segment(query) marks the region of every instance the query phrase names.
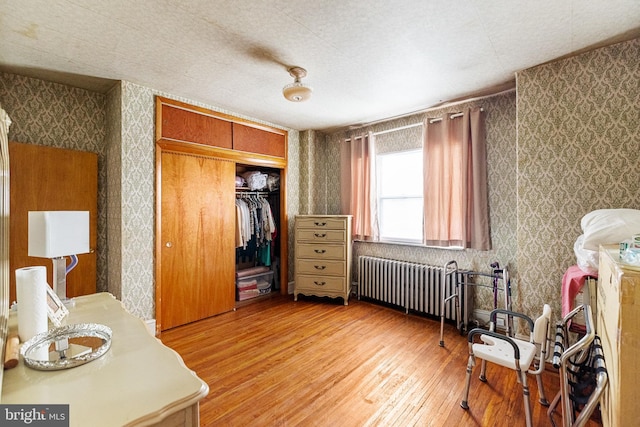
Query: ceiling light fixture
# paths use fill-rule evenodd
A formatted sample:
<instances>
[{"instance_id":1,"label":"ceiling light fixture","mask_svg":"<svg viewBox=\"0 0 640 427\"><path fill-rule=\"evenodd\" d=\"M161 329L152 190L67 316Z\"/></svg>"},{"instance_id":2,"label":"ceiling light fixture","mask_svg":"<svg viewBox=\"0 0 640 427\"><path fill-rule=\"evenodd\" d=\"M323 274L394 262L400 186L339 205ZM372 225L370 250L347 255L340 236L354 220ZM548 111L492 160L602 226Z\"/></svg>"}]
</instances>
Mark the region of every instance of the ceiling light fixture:
<instances>
[{"instance_id":1,"label":"ceiling light fixture","mask_svg":"<svg viewBox=\"0 0 640 427\"><path fill-rule=\"evenodd\" d=\"M283 89L283 94L286 99L293 102L302 102L310 99L312 92L312 88L302 83L300 79L306 77L307 71L303 68L297 66L288 69L290 75L294 78L294 82L285 86Z\"/></svg>"}]
</instances>

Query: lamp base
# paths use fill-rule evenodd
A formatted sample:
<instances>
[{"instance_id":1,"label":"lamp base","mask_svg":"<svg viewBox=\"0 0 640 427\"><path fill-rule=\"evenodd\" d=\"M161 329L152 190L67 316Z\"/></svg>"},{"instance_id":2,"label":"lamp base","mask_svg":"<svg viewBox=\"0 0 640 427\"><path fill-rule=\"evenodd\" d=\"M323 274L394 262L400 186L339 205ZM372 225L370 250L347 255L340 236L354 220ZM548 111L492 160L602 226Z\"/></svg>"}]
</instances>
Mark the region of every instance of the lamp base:
<instances>
[{"instance_id":1,"label":"lamp base","mask_svg":"<svg viewBox=\"0 0 640 427\"><path fill-rule=\"evenodd\" d=\"M52 258L53 266L53 288L57 296L63 301L67 300L66 289L66 257L58 257L56 258Z\"/></svg>"}]
</instances>

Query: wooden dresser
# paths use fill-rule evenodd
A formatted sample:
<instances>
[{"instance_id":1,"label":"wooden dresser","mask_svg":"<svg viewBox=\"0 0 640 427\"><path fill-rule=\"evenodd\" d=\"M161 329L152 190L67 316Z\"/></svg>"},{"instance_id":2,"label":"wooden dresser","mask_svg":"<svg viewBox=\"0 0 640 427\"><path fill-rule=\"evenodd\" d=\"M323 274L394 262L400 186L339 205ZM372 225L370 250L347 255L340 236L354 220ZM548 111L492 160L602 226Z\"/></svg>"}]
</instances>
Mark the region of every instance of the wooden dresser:
<instances>
[{"instance_id":1,"label":"wooden dresser","mask_svg":"<svg viewBox=\"0 0 640 427\"><path fill-rule=\"evenodd\" d=\"M298 215L295 219L295 282L294 299L297 300L299 294L332 297L342 297L345 305L348 305L351 283L352 248L351 243L351 227L352 217L348 215Z\"/></svg>"},{"instance_id":2,"label":"wooden dresser","mask_svg":"<svg viewBox=\"0 0 640 427\"><path fill-rule=\"evenodd\" d=\"M601 246L599 257L599 269L596 330L601 339L608 376L608 384L601 399L601 412L604 426L640 426L640 407L635 400L640 379L640 267L626 265L620 261L618 245L614 246Z\"/></svg>"}]
</instances>

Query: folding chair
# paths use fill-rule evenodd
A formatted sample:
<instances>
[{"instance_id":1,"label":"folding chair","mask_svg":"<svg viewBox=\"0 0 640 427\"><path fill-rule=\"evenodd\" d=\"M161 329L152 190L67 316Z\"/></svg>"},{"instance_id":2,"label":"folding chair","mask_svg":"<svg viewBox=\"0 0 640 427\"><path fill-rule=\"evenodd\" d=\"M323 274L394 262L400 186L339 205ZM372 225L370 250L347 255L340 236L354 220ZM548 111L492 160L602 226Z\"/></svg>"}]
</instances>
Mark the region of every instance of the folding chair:
<instances>
[{"instance_id":1,"label":"folding chair","mask_svg":"<svg viewBox=\"0 0 640 427\"><path fill-rule=\"evenodd\" d=\"M585 425L598 405L600 399L608 380L607 371L600 339L595 333L591 307L587 303L577 307L565 316L556 326L556 336L552 364L559 369L560 383L560 390L554 399L547 412L551 423L555 426L553 415L559 403L562 402L562 427L576 427ZM574 344L570 344L572 334L570 330L571 322L583 312L585 335L573 334L578 338Z\"/></svg>"}]
</instances>

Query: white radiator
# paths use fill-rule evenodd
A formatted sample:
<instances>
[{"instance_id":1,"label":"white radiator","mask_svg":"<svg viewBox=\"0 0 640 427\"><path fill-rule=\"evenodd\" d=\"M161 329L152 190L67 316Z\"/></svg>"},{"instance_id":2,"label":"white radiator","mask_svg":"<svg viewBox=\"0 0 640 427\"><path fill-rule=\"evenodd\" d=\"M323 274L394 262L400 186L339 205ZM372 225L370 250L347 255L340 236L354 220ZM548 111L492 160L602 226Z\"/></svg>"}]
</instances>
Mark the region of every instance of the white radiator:
<instances>
[{"instance_id":1,"label":"white radiator","mask_svg":"<svg viewBox=\"0 0 640 427\"><path fill-rule=\"evenodd\" d=\"M439 317L441 316L442 292L442 283L444 280L446 297L455 293L455 283L453 274L445 275L443 267L367 256L358 256L358 297L361 297L404 308L406 313L413 311ZM448 320L457 320L455 307L451 304L445 304L444 317ZM461 297L460 300L463 319L467 319L470 308L468 298ZM457 280L461 283L466 279L467 275L457 272ZM467 287L459 286L463 291Z\"/></svg>"}]
</instances>

